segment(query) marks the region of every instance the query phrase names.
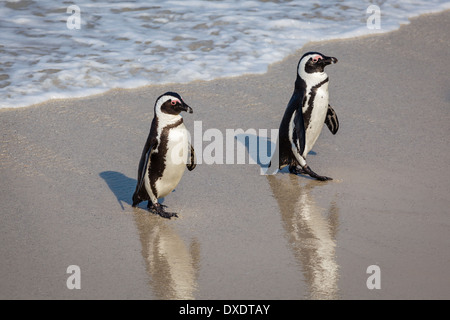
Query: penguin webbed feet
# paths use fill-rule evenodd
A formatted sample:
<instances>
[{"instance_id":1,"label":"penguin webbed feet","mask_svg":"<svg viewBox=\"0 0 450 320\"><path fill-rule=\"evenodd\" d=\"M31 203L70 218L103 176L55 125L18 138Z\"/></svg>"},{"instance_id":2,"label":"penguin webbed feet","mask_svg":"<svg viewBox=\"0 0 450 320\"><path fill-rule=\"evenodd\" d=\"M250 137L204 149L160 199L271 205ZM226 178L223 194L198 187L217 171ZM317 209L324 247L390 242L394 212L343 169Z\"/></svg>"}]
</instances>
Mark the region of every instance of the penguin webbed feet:
<instances>
[{"instance_id":1,"label":"penguin webbed feet","mask_svg":"<svg viewBox=\"0 0 450 320\"><path fill-rule=\"evenodd\" d=\"M308 165L306 165L303 167L302 167L298 165L290 165L289 167L289 171L294 174L306 174L313 178L318 179L316 180L324 181L333 180L332 178L324 176L319 175L313 171L311 169Z\"/></svg>"},{"instance_id":2,"label":"penguin webbed feet","mask_svg":"<svg viewBox=\"0 0 450 320\"><path fill-rule=\"evenodd\" d=\"M154 214L157 214L164 218L170 219L173 217L178 217L177 213L169 212L165 211L165 208L168 206L158 203L155 204L150 201L149 201L147 206L148 210Z\"/></svg>"},{"instance_id":3,"label":"penguin webbed feet","mask_svg":"<svg viewBox=\"0 0 450 320\"><path fill-rule=\"evenodd\" d=\"M290 165L289 168L289 172L293 174L306 174L306 171L300 166L294 165Z\"/></svg>"}]
</instances>

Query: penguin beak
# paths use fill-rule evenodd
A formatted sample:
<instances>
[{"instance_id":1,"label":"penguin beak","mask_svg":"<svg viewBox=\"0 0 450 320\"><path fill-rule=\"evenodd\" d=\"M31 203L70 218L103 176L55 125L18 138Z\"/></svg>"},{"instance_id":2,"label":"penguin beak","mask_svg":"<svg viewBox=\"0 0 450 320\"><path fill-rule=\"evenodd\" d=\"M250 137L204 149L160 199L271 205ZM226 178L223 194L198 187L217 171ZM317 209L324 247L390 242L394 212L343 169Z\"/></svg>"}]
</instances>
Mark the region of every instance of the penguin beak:
<instances>
[{"instance_id":1,"label":"penguin beak","mask_svg":"<svg viewBox=\"0 0 450 320\"><path fill-rule=\"evenodd\" d=\"M193 109L183 101L182 103L181 110L192 114L193 113Z\"/></svg>"},{"instance_id":2,"label":"penguin beak","mask_svg":"<svg viewBox=\"0 0 450 320\"><path fill-rule=\"evenodd\" d=\"M334 57L328 57L324 56L320 61L324 66L337 63L338 61L339 60Z\"/></svg>"}]
</instances>

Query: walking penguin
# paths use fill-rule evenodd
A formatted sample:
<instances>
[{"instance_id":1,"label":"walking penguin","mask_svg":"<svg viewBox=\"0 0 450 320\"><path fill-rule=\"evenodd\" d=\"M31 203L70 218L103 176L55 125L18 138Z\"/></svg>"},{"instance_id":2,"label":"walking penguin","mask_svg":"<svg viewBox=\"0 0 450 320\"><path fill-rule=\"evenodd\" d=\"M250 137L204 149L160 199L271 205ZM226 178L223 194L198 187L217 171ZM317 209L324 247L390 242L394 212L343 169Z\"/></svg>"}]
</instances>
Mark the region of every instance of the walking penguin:
<instances>
[{"instance_id":1,"label":"walking penguin","mask_svg":"<svg viewBox=\"0 0 450 320\"><path fill-rule=\"evenodd\" d=\"M327 65L337 63L337 59L333 57L329 57L317 52L308 52L303 55L298 64L294 92L288 104L281 122L279 131L278 160L278 168L280 169L288 165L290 173L299 174L307 174L312 177L321 181L332 180L332 178L319 175L313 171L306 163L306 156L313 147L321 132L324 122L332 133L335 135L339 128L339 124L337 116L333 109L329 104L328 85L329 77L323 70Z\"/></svg>"},{"instance_id":2,"label":"walking penguin","mask_svg":"<svg viewBox=\"0 0 450 320\"><path fill-rule=\"evenodd\" d=\"M165 218L177 217L177 213L172 213L165 211L164 206L158 202L158 199L163 198L173 191L180 181L184 173L186 166L190 172L196 167L194 150L189 141L189 134L183 122L183 119L180 114L182 111L193 113L192 108L185 103L179 94L172 92L168 92L157 98L154 108L154 116L149 134L143 150L139 164L137 185L133 197L133 202L132 206L136 207L140 202L148 200L148 210Z\"/></svg>"}]
</instances>

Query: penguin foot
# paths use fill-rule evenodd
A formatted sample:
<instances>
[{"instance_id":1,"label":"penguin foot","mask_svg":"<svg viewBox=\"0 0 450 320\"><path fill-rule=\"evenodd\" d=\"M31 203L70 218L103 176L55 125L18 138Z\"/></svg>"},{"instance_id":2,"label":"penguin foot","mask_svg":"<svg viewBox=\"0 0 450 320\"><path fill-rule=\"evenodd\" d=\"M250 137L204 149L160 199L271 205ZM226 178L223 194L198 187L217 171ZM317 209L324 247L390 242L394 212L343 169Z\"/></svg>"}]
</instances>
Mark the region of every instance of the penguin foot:
<instances>
[{"instance_id":1,"label":"penguin foot","mask_svg":"<svg viewBox=\"0 0 450 320\"><path fill-rule=\"evenodd\" d=\"M332 178L324 176L321 176L316 173L313 171L311 169L308 165L305 165L302 169L304 172L305 173L314 178L321 181L333 180Z\"/></svg>"},{"instance_id":2,"label":"penguin foot","mask_svg":"<svg viewBox=\"0 0 450 320\"><path fill-rule=\"evenodd\" d=\"M160 204L159 203L155 204L149 201L148 207L149 211L155 214L157 214L164 218L170 219L173 217L178 217L177 213L168 212L163 209L168 206Z\"/></svg>"},{"instance_id":3,"label":"penguin foot","mask_svg":"<svg viewBox=\"0 0 450 320\"><path fill-rule=\"evenodd\" d=\"M305 165L305 167L303 167L295 165L291 165L289 168L289 172L295 174L306 174L318 180L323 181L333 180L332 178L324 176L321 176L316 173L313 171L311 169L308 165Z\"/></svg>"},{"instance_id":4,"label":"penguin foot","mask_svg":"<svg viewBox=\"0 0 450 320\"><path fill-rule=\"evenodd\" d=\"M289 167L289 172L293 174L305 174L307 173L301 166L291 165Z\"/></svg>"}]
</instances>

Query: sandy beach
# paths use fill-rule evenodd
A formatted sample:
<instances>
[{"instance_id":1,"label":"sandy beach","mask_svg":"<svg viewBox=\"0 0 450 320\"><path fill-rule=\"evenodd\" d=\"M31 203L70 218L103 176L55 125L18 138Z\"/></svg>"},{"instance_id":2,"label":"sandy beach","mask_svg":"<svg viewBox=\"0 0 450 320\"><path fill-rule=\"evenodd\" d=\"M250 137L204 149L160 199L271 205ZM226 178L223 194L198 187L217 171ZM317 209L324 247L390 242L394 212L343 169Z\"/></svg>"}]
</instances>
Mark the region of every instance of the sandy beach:
<instances>
[{"instance_id":1,"label":"sandy beach","mask_svg":"<svg viewBox=\"0 0 450 320\"><path fill-rule=\"evenodd\" d=\"M281 62L271 65L267 73L184 84L158 85L131 90L113 90L105 94L85 98L53 101L25 108L0 110L0 220L0 299L450 299L450 229L450 157L449 130L450 116L449 65L446 61L450 53L450 11L418 17L394 32L344 40L310 43ZM198 164L194 171L186 172L176 190L163 200L169 211L178 212L180 218L168 220L147 212L144 203L138 208L131 208L131 199L136 183L138 161L151 124L155 99L166 91L178 91L195 112L183 115L186 126L204 153L212 142L203 135L210 128L225 135L227 129L254 129L258 139L263 139L261 130L277 129L293 90L298 60L308 50L339 58L337 65L328 66L330 102L339 117L340 130L334 137L325 127L307 160L313 170L335 180L323 182L281 171L275 175L261 175L261 164L251 163L252 153L244 164ZM72 265L80 266L81 289L69 290L67 268ZM367 288L368 266L379 266L381 289ZM243 139L237 136L230 147L237 150Z\"/></svg>"}]
</instances>

